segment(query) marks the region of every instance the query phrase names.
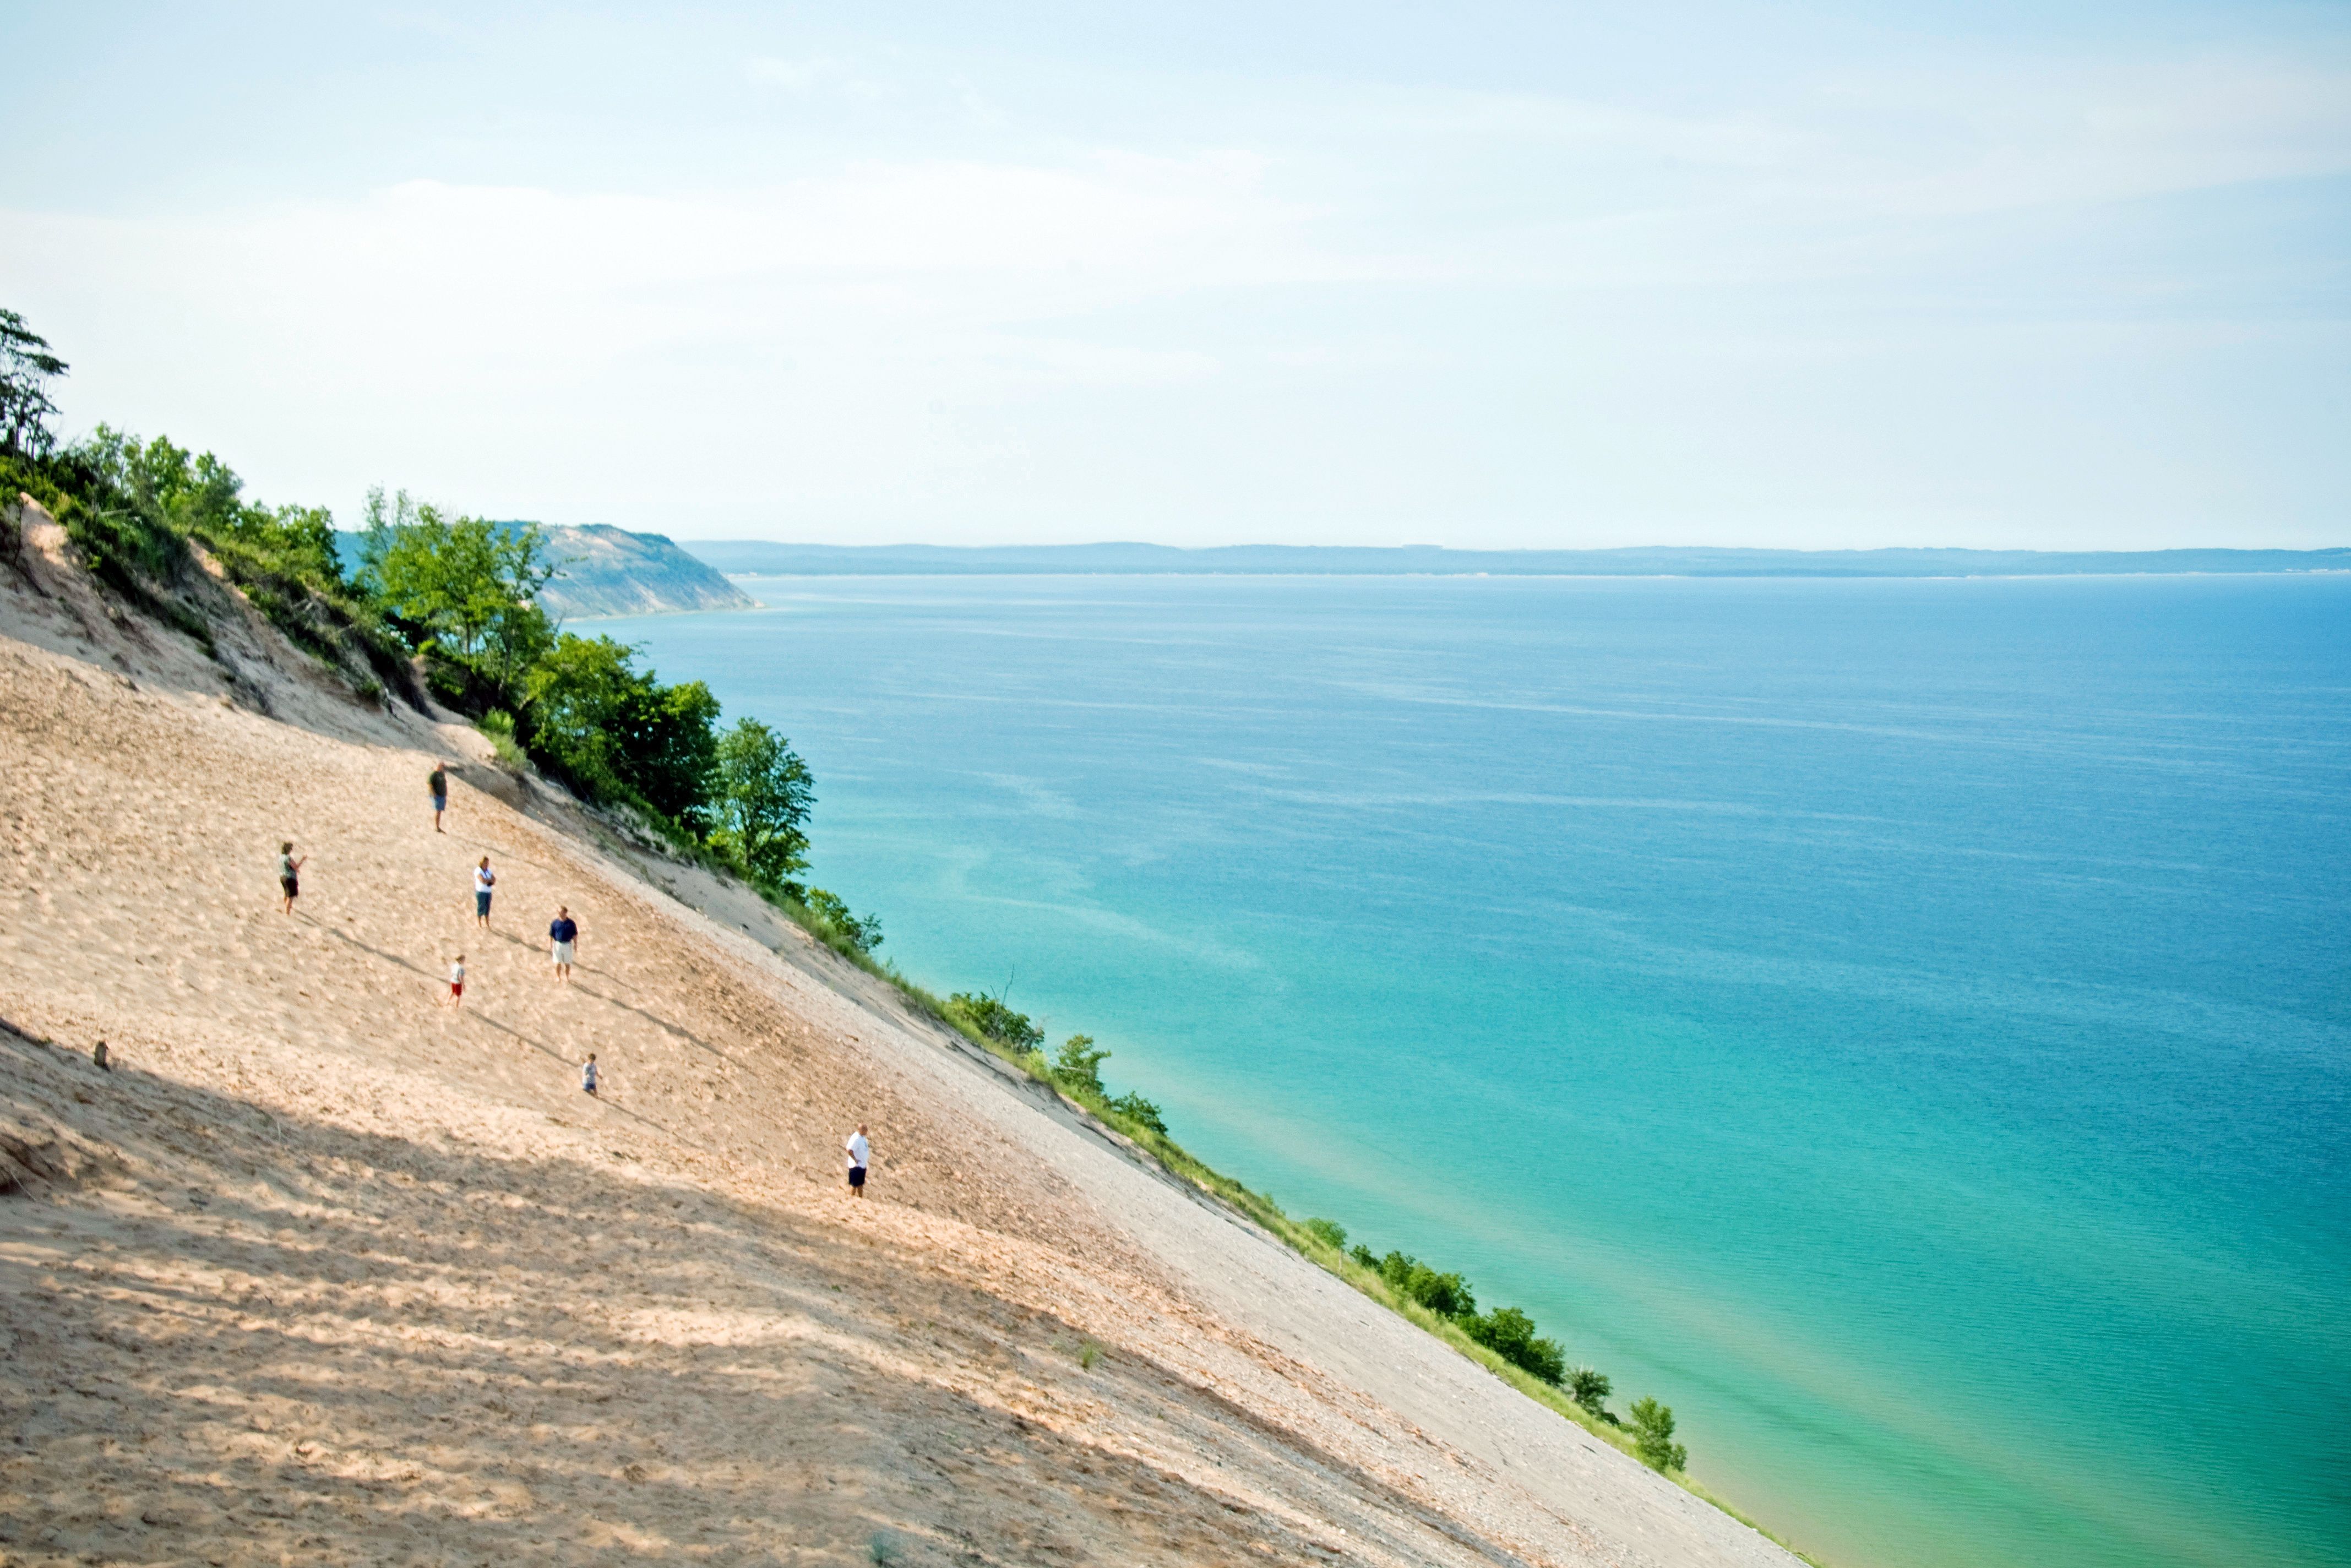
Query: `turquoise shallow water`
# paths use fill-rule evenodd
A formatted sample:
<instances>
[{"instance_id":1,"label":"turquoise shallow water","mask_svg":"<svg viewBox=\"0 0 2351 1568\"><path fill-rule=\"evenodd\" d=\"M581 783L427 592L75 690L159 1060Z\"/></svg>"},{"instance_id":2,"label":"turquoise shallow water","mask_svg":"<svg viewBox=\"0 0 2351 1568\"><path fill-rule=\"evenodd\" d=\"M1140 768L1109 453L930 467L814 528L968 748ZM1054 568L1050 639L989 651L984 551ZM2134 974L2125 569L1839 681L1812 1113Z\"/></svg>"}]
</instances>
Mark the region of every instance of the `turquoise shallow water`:
<instances>
[{"instance_id":1,"label":"turquoise shallow water","mask_svg":"<svg viewBox=\"0 0 2351 1568\"><path fill-rule=\"evenodd\" d=\"M1160 1100L1186 1144L1288 1207L1468 1271L1486 1302L1519 1303L1630 1396L1654 1391L1677 1409L1697 1472L1799 1543L1844 1563L2351 1564L2351 579L2311 578L1884 581L1096 578L761 580L768 611L598 624L789 733L820 777L816 880L884 917L890 956L937 989L1009 985L1014 1004L1113 1048L1106 1076Z\"/></svg>"}]
</instances>

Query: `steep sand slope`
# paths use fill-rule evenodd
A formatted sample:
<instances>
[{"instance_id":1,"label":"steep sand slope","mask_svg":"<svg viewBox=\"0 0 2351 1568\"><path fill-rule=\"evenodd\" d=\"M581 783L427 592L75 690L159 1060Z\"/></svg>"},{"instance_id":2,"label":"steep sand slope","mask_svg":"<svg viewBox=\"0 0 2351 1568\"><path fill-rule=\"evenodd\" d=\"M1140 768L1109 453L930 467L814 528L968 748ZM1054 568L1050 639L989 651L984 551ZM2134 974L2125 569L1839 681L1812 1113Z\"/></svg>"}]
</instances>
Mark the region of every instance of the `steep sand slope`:
<instances>
[{"instance_id":1,"label":"steep sand slope","mask_svg":"<svg viewBox=\"0 0 2351 1568\"><path fill-rule=\"evenodd\" d=\"M1155 1171L904 1011L740 891L636 851L552 792L498 772L470 732L359 707L256 622L224 639L216 660L173 634L114 619L40 527L22 567L0 566L0 1560L43 1563L674 1560L807 1563L1789 1563L1787 1554L1596 1442ZM852 1205L840 1188L840 1139L862 1119L878 1151L874 1197ZM559 900L584 927L577 981L550 977L542 932ZM434 752L463 758L447 835L433 832L422 780ZM279 838L310 855L297 914L278 913L272 868ZM501 873L493 930L474 927L466 867L487 852ZM444 1007L439 976L460 950L470 971L465 1008ZM603 1101L581 1094L575 1063L594 1050L607 1071ZM118 1070L87 1060L103 1037Z\"/></svg>"}]
</instances>

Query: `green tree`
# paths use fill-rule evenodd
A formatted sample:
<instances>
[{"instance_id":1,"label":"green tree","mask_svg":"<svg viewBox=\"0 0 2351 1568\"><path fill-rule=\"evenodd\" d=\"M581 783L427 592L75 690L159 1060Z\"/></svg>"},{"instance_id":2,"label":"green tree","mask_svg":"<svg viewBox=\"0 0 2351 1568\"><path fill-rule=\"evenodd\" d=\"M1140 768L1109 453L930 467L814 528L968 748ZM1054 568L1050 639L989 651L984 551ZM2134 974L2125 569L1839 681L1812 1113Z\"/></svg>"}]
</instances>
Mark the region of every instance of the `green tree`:
<instances>
[{"instance_id":1,"label":"green tree","mask_svg":"<svg viewBox=\"0 0 2351 1568\"><path fill-rule=\"evenodd\" d=\"M838 895L820 888L811 888L807 895L806 905L860 953L869 953L883 942L881 924L876 915L856 916Z\"/></svg>"},{"instance_id":2,"label":"green tree","mask_svg":"<svg viewBox=\"0 0 2351 1568\"><path fill-rule=\"evenodd\" d=\"M1071 1036L1059 1050L1053 1067L1055 1077L1067 1086L1088 1092L1098 1098L1106 1098L1106 1090L1099 1076L1100 1063L1111 1057L1112 1051L1096 1047L1092 1037L1081 1033Z\"/></svg>"},{"instance_id":3,"label":"green tree","mask_svg":"<svg viewBox=\"0 0 2351 1568\"><path fill-rule=\"evenodd\" d=\"M552 650L555 630L533 597L559 572L546 558L547 538L536 523L505 524L469 516L449 517L431 504L413 504L402 494L398 515L386 515L380 490L371 493L368 538L362 547L364 580L392 616L416 629L450 656L478 669L505 691L514 691L526 672Z\"/></svg>"},{"instance_id":4,"label":"green tree","mask_svg":"<svg viewBox=\"0 0 2351 1568\"><path fill-rule=\"evenodd\" d=\"M161 435L147 442L101 425L79 449L151 522L201 541L226 559L238 578L248 581L256 571L289 579L315 591L342 596L348 588L336 549L332 515L327 508L285 506L274 508L243 499L244 482L227 464L210 452L197 455Z\"/></svg>"},{"instance_id":5,"label":"green tree","mask_svg":"<svg viewBox=\"0 0 2351 1568\"><path fill-rule=\"evenodd\" d=\"M0 309L0 454L37 459L48 456L56 441L47 421L57 412L47 391L48 382L68 372L68 365L51 351L47 340L31 330L21 315L12 310Z\"/></svg>"},{"instance_id":6,"label":"green tree","mask_svg":"<svg viewBox=\"0 0 2351 1568\"><path fill-rule=\"evenodd\" d=\"M636 799L675 821L693 823L709 806L721 743L715 732L720 704L700 681L665 686L633 664L635 649L608 637L582 638L566 633L533 664L524 683L530 751L592 799Z\"/></svg>"},{"instance_id":7,"label":"green tree","mask_svg":"<svg viewBox=\"0 0 2351 1568\"><path fill-rule=\"evenodd\" d=\"M1660 1471L1687 1469L1687 1448L1672 1441L1676 1427L1673 1411L1652 1397L1645 1396L1633 1404L1629 1410L1636 1453L1643 1462Z\"/></svg>"},{"instance_id":8,"label":"green tree","mask_svg":"<svg viewBox=\"0 0 2351 1568\"><path fill-rule=\"evenodd\" d=\"M706 816L715 788L721 704L702 681L664 685L648 674L641 699L631 708L623 736L624 776L632 789L662 813L682 823L697 824Z\"/></svg>"},{"instance_id":9,"label":"green tree","mask_svg":"<svg viewBox=\"0 0 2351 1568\"><path fill-rule=\"evenodd\" d=\"M1343 1226L1334 1220L1316 1218L1302 1221L1302 1228L1326 1245L1336 1250L1344 1250L1346 1243L1347 1233Z\"/></svg>"},{"instance_id":10,"label":"green tree","mask_svg":"<svg viewBox=\"0 0 2351 1568\"><path fill-rule=\"evenodd\" d=\"M717 738L715 758L714 788L707 810L712 842L734 856L752 877L775 885L798 897L803 890L793 875L806 867L809 839L805 829L814 802L813 776L784 737L756 719L745 717Z\"/></svg>"},{"instance_id":11,"label":"green tree","mask_svg":"<svg viewBox=\"0 0 2351 1568\"><path fill-rule=\"evenodd\" d=\"M525 684L528 742L534 754L590 798L616 798L625 791L621 745L627 710L643 697L643 676L632 667L632 649L608 637L584 638L566 634L535 664Z\"/></svg>"},{"instance_id":12,"label":"green tree","mask_svg":"<svg viewBox=\"0 0 2351 1568\"><path fill-rule=\"evenodd\" d=\"M381 597L384 594L381 563L391 549L401 530L414 526L417 520L417 505L405 488L388 498L382 486L370 486L364 501L359 553L360 564L355 577L369 591Z\"/></svg>"}]
</instances>

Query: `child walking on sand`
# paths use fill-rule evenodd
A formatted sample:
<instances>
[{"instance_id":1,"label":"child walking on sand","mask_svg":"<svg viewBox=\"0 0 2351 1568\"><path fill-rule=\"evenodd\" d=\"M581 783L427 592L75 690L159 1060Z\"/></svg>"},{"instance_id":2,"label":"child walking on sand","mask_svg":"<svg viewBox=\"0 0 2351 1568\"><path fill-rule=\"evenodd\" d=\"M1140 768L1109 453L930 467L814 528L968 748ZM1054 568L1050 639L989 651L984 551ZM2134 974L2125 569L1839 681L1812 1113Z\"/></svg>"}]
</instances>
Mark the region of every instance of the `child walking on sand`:
<instances>
[{"instance_id":1,"label":"child walking on sand","mask_svg":"<svg viewBox=\"0 0 2351 1568\"><path fill-rule=\"evenodd\" d=\"M459 954L451 966L448 981L449 988L448 1005L461 1007L465 980L465 955Z\"/></svg>"},{"instance_id":2,"label":"child walking on sand","mask_svg":"<svg viewBox=\"0 0 2351 1568\"><path fill-rule=\"evenodd\" d=\"M863 1197L870 1156L870 1146L866 1124L861 1123L844 1145L848 1164L848 1183L853 1197L860 1199Z\"/></svg>"},{"instance_id":3,"label":"child walking on sand","mask_svg":"<svg viewBox=\"0 0 2351 1568\"><path fill-rule=\"evenodd\" d=\"M491 869L489 857L486 853L479 861L473 876L476 912L476 924L485 928L488 927L492 896L496 877Z\"/></svg>"},{"instance_id":4,"label":"child walking on sand","mask_svg":"<svg viewBox=\"0 0 2351 1568\"><path fill-rule=\"evenodd\" d=\"M296 899L298 895L298 872L307 860L307 856L297 858L292 854L293 847L292 841L281 841L278 872L286 915L290 915Z\"/></svg>"},{"instance_id":5,"label":"child walking on sand","mask_svg":"<svg viewBox=\"0 0 2351 1568\"><path fill-rule=\"evenodd\" d=\"M583 1092L592 1097L599 1097L599 1071L596 1053L590 1052L582 1066Z\"/></svg>"}]
</instances>

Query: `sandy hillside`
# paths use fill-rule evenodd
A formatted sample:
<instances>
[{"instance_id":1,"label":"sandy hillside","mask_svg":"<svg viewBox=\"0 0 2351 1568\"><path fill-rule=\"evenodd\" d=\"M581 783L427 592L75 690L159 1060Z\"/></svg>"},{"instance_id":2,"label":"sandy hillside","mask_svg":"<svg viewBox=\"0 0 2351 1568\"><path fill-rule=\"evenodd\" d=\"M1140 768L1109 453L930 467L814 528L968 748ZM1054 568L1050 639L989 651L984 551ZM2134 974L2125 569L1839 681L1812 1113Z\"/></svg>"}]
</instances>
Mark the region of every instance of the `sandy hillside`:
<instances>
[{"instance_id":1,"label":"sandy hillside","mask_svg":"<svg viewBox=\"0 0 2351 1568\"><path fill-rule=\"evenodd\" d=\"M216 653L110 612L36 514L23 559L0 568L0 1563L664 1561L946 1563L1792 1563L1792 1560L1160 1175L894 1005L741 892L632 848L551 790L500 773L470 731L362 707L256 622L228 622ZM852 1205L841 1188L839 1143L858 1120L872 1124L873 1197ZM559 901L583 926L576 982L552 979L542 934ZM434 833L422 782L434 753L461 759L446 835ZM278 912L273 859L281 838L309 857L296 915ZM474 927L467 867L486 852L500 874L492 930ZM470 973L465 1007L444 1006L440 975L461 950ZM581 1093L576 1063L593 1050L606 1071L602 1101Z\"/></svg>"}]
</instances>

